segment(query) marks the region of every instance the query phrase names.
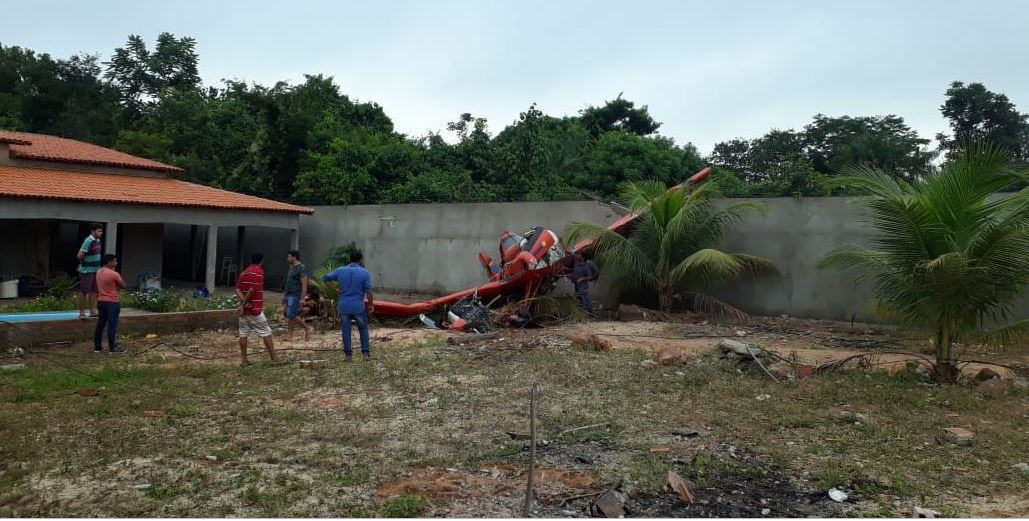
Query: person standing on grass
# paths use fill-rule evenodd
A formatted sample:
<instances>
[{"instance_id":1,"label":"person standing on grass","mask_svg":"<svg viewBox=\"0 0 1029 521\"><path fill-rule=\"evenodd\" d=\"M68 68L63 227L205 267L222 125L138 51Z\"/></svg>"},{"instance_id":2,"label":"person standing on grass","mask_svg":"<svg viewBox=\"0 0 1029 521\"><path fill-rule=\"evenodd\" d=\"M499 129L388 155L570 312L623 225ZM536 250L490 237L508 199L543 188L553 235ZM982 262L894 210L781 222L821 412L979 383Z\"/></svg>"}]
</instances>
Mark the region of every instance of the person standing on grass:
<instances>
[{"instance_id":1,"label":"person standing on grass","mask_svg":"<svg viewBox=\"0 0 1029 521\"><path fill-rule=\"evenodd\" d=\"M103 226L98 223L90 223L90 233L84 240L77 254L77 258L80 262L77 270L79 275L79 290L78 297L79 319L87 319L87 308L93 317L97 317L97 308L96 299L97 295L96 274L101 266L101 262Z\"/></svg>"},{"instance_id":2,"label":"person standing on grass","mask_svg":"<svg viewBox=\"0 0 1029 521\"><path fill-rule=\"evenodd\" d=\"M338 268L322 277L324 282L337 281L339 285L339 294L338 309L341 321L343 347L345 356L344 362L350 362L352 358L351 320L356 322L360 336L361 350L364 360L370 360L371 356L367 315L374 312L374 301L371 289L371 275L363 266L363 254L359 251L350 255L351 262L346 266Z\"/></svg>"},{"instance_id":3,"label":"person standing on grass","mask_svg":"<svg viewBox=\"0 0 1029 521\"><path fill-rule=\"evenodd\" d=\"M578 301L580 307L591 315L594 313L590 292L589 282L597 280L599 273L595 265L580 252L574 252L574 262L570 278L573 283Z\"/></svg>"},{"instance_id":4,"label":"person standing on grass","mask_svg":"<svg viewBox=\"0 0 1029 521\"><path fill-rule=\"evenodd\" d=\"M306 323L301 315L301 303L308 290L309 274L305 265L301 263L299 251L291 249L287 254L286 260L289 266L284 286L284 294L282 303L284 316L287 321L287 341L292 341L294 327L297 323L304 328L304 340L309 341L313 328Z\"/></svg>"},{"instance_id":5,"label":"person standing on grass","mask_svg":"<svg viewBox=\"0 0 1029 521\"><path fill-rule=\"evenodd\" d=\"M262 339L272 362L278 363L272 336L272 331L263 311L264 272L262 266L264 256L260 253L254 253L251 257L251 264L238 276L236 286L236 294L240 301L239 310L239 342L241 357L241 365L249 365L248 354L248 337L252 334L256 335Z\"/></svg>"},{"instance_id":6,"label":"person standing on grass","mask_svg":"<svg viewBox=\"0 0 1029 521\"><path fill-rule=\"evenodd\" d=\"M116 256L112 254L105 254L102 259L102 266L95 274L97 293L97 307L99 312L94 334L94 353L98 354L102 352L102 342L103 332L106 324L107 332L109 353L113 354L125 352L116 345L118 323L120 315L120 301L119 290L124 289L125 285L122 277L115 269L118 262Z\"/></svg>"}]
</instances>

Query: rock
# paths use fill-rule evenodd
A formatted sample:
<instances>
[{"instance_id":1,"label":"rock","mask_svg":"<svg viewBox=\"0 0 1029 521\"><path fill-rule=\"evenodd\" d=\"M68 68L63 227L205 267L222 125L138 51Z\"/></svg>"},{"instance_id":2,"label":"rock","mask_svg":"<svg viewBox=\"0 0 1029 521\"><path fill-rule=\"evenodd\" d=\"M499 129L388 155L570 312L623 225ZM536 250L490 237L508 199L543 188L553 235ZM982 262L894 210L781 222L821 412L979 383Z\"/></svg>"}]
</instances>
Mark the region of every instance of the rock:
<instances>
[{"instance_id":1,"label":"rock","mask_svg":"<svg viewBox=\"0 0 1029 521\"><path fill-rule=\"evenodd\" d=\"M665 486L668 489L677 493L682 501L691 504L694 502L694 497L686 481L678 474L673 471L667 471Z\"/></svg>"},{"instance_id":2,"label":"rock","mask_svg":"<svg viewBox=\"0 0 1029 521\"><path fill-rule=\"evenodd\" d=\"M595 465L595 460L593 457L586 455L580 455L575 458L576 461L587 465Z\"/></svg>"},{"instance_id":3,"label":"rock","mask_svg":"<svg viewBox=\"0 0 1029 521\"><path fill-rule=\"evenodd\" d=\"M808 378L814 375L814 366L805 364L797 366L795 373L795 378L799 380L802 379Z\"/></svg>"},{"instance_id":4,"label":"rock","mask_svg":"<svg viewBox=\"0 0 1029 521\"><path fill-rule=\"evenodd\" d=\"M767 516L771 514L771 509L767 508L765 508L761 510L761 515L763 516Z\"/></svg>"},{"instance_id":5,"label":"rock","mask_svg":"<svg viewBox=\"0 0 1029 521\"><path fill-rule=\"evenodd\" d=\"M944 429L944 438L948 441L957 445L970 445L974 442L975 433L969 430L959 427L952 427Z\"/></svg>"},{"instance_id":6,"label":"rock","mask_svg":"<svg viewBox=\"0 0 1029 521\"><path fill-rule=\"evenodd\" d=\"M323 359L317 360L300 360L300 367L305 368L319 368L323 367L327 365L328 361Z\"/></svg>"},{"instance_id":7,"label":"rock","mask_svg":"<svg viewBox=\"0 0 1029 521\"><path fill-rule=\"evenodd\" d=\"M872 423L871 419L868 415L861 413L845 410L837 412L837 416L841 419L850 423L870 424Z\"/></svg>"},{"instance_id":8,"label":"rock","mask_svg":"<svg viewBox=\"0 0 1029 521\"><path fill-rule=\"evenodd\" d=\"M930 509L920 507L916 506L913 510L914 518L936 518L941 517L940 512Z\"/></svg>"},{"instance_id":9,"label":"rock","mask_svg":"<svg viewBox=\"0 0 1029 521\"><path fill-rule=\"evenodd\" d=\"M734 332L737 337L744 337L748 335L749 334L745 331L741 330L738 330Z\"/></svg>"},{"instance_id":10,"label":"rock","mask_svg":"<svg viewBox=\"0 0 1029 521\"><path fill-rule=\"evenodd\" d=\"M725 355L734 355L749 358L753 356L757 356L759 357L765 355L764 351L756 347L746 343L729 339L724 339L719 342L719 347Z\"/></svg>"},{"instance_id":11,"label":"rock","mask_svg":"<svg viewBox=\"0 0 1029 521\"><path fill-rule=\"evenodd\" d=\"M677 364L681 361L682 355L680 351L670 347L666 347L659 352L656 357L656 361L661 365L665 366L669 366Z\"/></svg>"},{"instance_id":12,"label":"rock","mask_svg":"<svg viewBox=\"0 0 1029 521\"><path fill-rule=\"evenodd\" d=\"M659 364L655 361L651 359L647 359L640 362L641 367L653 367L658 365Z\"/></svg>"},{"instance_id":13,"label":"rock","mask_svg":"<svg viewBox=\"0 0 1029 521\"><path fill-rule=\"evenodd\" d=\"M989 368L983 368L976 374L975 379L979 381L985 381L993 379L1000 379L1001 375L995 371Z\"/></svg>"},{"instance_id":14,"label":"rock","mask_svg":"<svg viewBox=\"0 0 1029 521\"><path fill-rule=\"evenodd\" d=\"M150 340L158 338L158 335L154 333L150 333L146 335L145 334L145 338L149 340Z\"/></svg>"},{"instance_id":15,"label":"rock","mask_svg":"<svg viewBox=\"0 0 1029 521\"><path fill-rule=\"evenodd\" d=\"M205 459L208 461L213 462L217 462L219 458L215 455L212 455L208 454L210 455L205 455Z\"/></svg>"},{"instance_id":16,"label":"rock","mask_svg":"<svg viewBox=\"0 0 1029 521\"><path fill-rule=\"evenodd\" d=\"M1025 473L1029 474L1029 463L1023 462L1021 463L1015 464L1011 466L1012 469Z\"/></svg>"},{"instance_id":17,"label":"rock","mask_svg":"<svg viewBox=\"0 0 1029 521\"><path fill-rule=\"evenodd\" d=\"M639 306L633 305L619 304L616 315L618 321L626 322L639 321L643 321L647 319L645 310Z\"/></svg>"},{"instance_id":18,"label":"rock","mask_svg":"<svg viewBox=\"0 0 1029 521\"><path fill-rule=\"evenodd\" d=\"M984 380L978 384L977 389L980 393L992 398L999 398L1004 396L1007 394L1009 386L1006 382L998 378L994 378L990 379Z\"/></svg>"},{"instance_id":19,"label":"rock","mask_svg":"<svg viewBox=\"0 0 1029 521\"><path fill-rule=\"evenodd\" d=\"M841 503L846 501L849 497L847 493L840 489L834 487L828 491L829 498L836 502Z\"/></svg>"},{"instance_id":20,"label":"rock","mask_svg":"<svg viewBox=\"0 0 1029 521\"><path fill-rule=\"evenodd\" d=\"M133 485L132 489L139 491L144 491L148 490L153 487L150 483L145 483L141 484Z\"/></svg>"},{"instance_id":21,"label":"rock","mask_svg":"<svg viewBox=\"0 0 1029 521\"><path fill-rule=\"evenodd\" d=\"M771 395L767 394L762 394L757 396L754 398L758 401L763 401L767 400L771 398Z\"/></svg>"},{"instance_id":22,"label":"rock","mask_svg":"<svg viewBox=\"0 0 1029 521\"><path fill-rule=\"evenodd\" d=\"M572 346L585 349L593 349L604 352L608 352L613 348L610 342L601 338L591 331L581 331L572 335L570 339Z\"/></svg>"},{"instance_id":23,"label":"rock","mask_svg":"<svg viewBox=\"0 0 1029 521\"><path fill-rule=\"evenodd\" d=\"M625 494L617 490L611 490L596 498L591 505L591 512L594 517L619 518L624 517L626 513L624 507L627 497Z\"/></svg>"},{"instance_id":24,"label":"rock","mask_svg":"<svg viewBox=\"0 0 1029 521\"><path fill-rule=\"evenodd\" d=\"M26 365L18 363L16 364L8 364L0 365L0 370L7 371L17 371L26 369Z\"/></svg>"}]
</instances>

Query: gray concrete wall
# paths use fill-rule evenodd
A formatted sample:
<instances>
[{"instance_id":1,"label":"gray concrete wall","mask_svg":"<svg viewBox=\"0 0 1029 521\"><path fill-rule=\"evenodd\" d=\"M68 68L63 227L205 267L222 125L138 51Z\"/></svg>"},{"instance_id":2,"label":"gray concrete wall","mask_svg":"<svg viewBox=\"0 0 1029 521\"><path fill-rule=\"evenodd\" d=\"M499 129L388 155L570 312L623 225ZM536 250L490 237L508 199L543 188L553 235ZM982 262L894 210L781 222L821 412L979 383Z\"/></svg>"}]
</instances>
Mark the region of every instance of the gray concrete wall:
<instances>
[{"instance_id":1,"label":"gray concrete wall","mask_svg":"<svg viewBox=\"0 0 1029 521\"><path fill-rule=\"evenodd\" d=\"M119 259L120 271L128 288L136 288L140 274L155 272L160 276L163 272L163 224L121 224L119 230L119 234L121 258Z\"/></svg>"},{"instance_id":2,"label":"gray concrete wall","mask_svg":"<svg viewBox=\"0 0 1029 521\"><path fill-rule=\"evenodd\" d=\"M558 202L550 203L434 204L337 207L317 207L314 214L301 219L301 251L309 267L320 265L330 248L353 241L363 250L377 289L425 292L454 291L482 283L484 279L476 254L480 250L496 257L498 234L505 230L521 231L539 223L562 234L569 221L585 221L607 225L619 216L605 206L592 202ZM869 286L856 286L842 273L815 269L820 258L837 245L869 243L869 229L862 224L862 209L856 198L776 198L761 200L767 212L749 215L720 246L726 251L758 255L773 260L784 274L780 277L745 283L713 293L752 314L778 314L844 320L875 320L869 299L873 295ZM594 293L595 299L611 305L613 298L601 284ZM1020 308L1020 317L1029 316L1029 290Z\"/></svg>"},{"instance_id":3,"label":"gray concrete wall","mask_svg":"<svg viewBox=\"0 0 1029 521\"><path fill-rule=\"evenodd\" d=\"M376 288L403 291L438 292L463 289L484 282L484 274L476 255L482 250L496 259L499 234L505 230L521 232L537 225L549 227L561 234L569 221L586 221L607 224L619 217L609 208L596 202L575 202L541 203L425 204L338 207L332 206L316 207L313 216L302 216L300 248L304 261L313 268L323 262L331 248L354 242L362 249Z\"/></svg>"}]
</instances>

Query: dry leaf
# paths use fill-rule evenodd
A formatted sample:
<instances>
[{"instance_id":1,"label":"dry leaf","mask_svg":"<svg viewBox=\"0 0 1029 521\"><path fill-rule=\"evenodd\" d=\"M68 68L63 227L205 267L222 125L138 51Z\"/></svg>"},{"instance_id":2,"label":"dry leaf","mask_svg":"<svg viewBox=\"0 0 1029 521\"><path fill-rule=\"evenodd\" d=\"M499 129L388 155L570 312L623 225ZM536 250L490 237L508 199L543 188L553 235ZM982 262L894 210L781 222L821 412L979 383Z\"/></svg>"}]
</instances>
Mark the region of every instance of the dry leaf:
<instances>
[{"instance_id":1,"label":"dry leaf","mask_svg":"<svg viewBox=\"0 0 1029 521\"><path fill-rule=\"evenodd\" d=\"M160 418L165 417L166 413L161 410L148 410L143 413L146 417L156 418Z\"/></svg>"}]
</instances>

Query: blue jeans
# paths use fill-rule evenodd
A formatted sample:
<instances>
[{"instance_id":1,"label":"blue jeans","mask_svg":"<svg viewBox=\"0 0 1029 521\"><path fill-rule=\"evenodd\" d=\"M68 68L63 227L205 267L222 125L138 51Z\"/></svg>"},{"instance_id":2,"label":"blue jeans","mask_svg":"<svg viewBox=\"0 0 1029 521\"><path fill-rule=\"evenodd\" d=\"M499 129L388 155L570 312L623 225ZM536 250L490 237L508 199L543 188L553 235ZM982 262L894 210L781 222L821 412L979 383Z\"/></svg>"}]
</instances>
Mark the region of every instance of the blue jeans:
<instances>
[{"instance_id":1,"label":"blue jeans","mask_svg":"<svg viewBox=\"0 0 1029 521\"><path fill-rule=\"evenodd\" d=\"M363 355L370 355L370 348L367 313L363 312L356 314L351 314L340 312L343 348L346 356L352 356L352 355L351 320L356 321L360 339L361 351Z\"/></svg>"},{"instance_id":2,"label":"blue jeans","mask_svg":"<svg viewBox=\"0 0 1029 521\"><path fill-rule=\"evenodd\" d=\"M96 351L102 351L102 338L105 325L107 326L107 333L109 350L114 350L116 346L117 327L120 314L120 303L116 302L97 302L98 318L94 334L94 345Z\"/></svg>"},{"instance_id":3,"label":"blue jeans","mask_svg":"<svg viewBox=\"0 0 1029 521\"><path fill-rule=\"evenodd\" d=\"M300 310L301 296L299 292L289 292L284 295L284 299L285 307L284 311L287 319L294 319L300 316Z\"/></svg>"},{"instance_id":4,"label":"blue jeans","mask_svg":"<svg viewBox=\"0 0 1029 521\"><path fill-rule=\"evenodd\" d=\"M593 306L589 291L589 287L587 283L584 283L576 285L575 290L579 305L583 309L589 313L593 314Z\"/></svg>"}]
</instances>

